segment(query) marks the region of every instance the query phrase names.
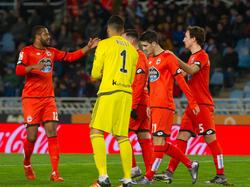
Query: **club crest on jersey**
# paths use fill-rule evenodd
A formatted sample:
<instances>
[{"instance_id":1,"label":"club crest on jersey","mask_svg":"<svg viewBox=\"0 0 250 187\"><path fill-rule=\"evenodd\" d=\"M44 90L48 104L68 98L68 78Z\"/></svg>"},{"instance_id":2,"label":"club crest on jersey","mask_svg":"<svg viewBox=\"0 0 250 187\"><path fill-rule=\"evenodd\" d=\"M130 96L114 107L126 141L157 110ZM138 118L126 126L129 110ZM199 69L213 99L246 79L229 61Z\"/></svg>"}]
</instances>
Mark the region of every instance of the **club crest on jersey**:
<instances>
[{"instance_id":1,"label":"club crest on jersey","mask_svg":"<svg viewBox=\"0 0 250 187\"><path fill-rule=\"evenodd\" d=\"M157 65L161 63L161 59L159 59L161 58L157 59L156 64Z\"/></svg>"},{"instance_id":2,"label":"club crest on jersey","mask_svg":"<svg viewBox=\"0 0 250 187\"><path fill-rule=\"evenodd\" d=\"M149 70L149 78L150 82L153 82L159 79L160 75L159 71L154 67L151 67Z\"/></svg>"},{"instance_id":3,"label":"club crest on jersey","mask_svg":"<svg viewBox=\"0 0 250 187\"><path fill-rule=\"evenodd\" d=\"M46 65L40 70L43 72L48 73L46 72L51 72L52 68L52 63L50 59L48 58L44 58L40 60L39 63L39 64L42 63Z\"/></svg>"}]
</instances>

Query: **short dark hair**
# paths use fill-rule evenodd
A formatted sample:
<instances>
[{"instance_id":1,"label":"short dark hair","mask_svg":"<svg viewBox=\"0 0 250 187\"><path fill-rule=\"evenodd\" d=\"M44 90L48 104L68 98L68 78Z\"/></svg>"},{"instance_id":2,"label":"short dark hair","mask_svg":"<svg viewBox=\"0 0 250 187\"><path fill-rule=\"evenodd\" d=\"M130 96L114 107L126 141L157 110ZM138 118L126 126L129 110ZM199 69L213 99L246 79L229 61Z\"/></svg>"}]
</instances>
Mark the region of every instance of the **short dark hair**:
<instances>
[{"instance_id":1,"label":"short dark hair","mask_svg":"<svg viewBox=\"0 0 250 187\"><path fill-rule=\"evenodd\" d=\"M116 15L112 15L109 19L108 22L108 26L110 26L115 29L115 30L119 32L123 31L124 27L124 22L122 18L120 16Z\"/></svg>"},{"instance_id":2,"label":"short dark hair","mask_svg":"<svg viewBox=\"0 0 250 187\"><path fill-rule=\"evenodd\" d=\"M136 40L137 42L139 38L139 36L136 30L134 29L129 29L124 32L126 35L127 36L128 36Z\"/></svg>"},{"instance_id":3,"label":"short dark hair","mask_svg":"<svg viewBox=\"0 0 250 187\"><path fill-rule=\"evenodd\" d=\"M32 41L34 41L36 35L39 34L40 34L42 29L46 29L46 27L42 25L37 25L33 27L32 30L31 34L32 38Z\"/></svg>"},{"instance_id":4,"label":"short dark hair","mask_svg":"<svg viewBox=\"0 0 250 187\"><path fill-rule=\"evenodd\" d=\"M195 38L197 42L200 46L203 46L205 41L205 32L204 28L197 26L188 26L187 29L188 32L189 30L190 38Z\"/></svg>"},{"instance_id":5,"label":"short dark hair","mask_svg":"<svg viewBox=\"0 0 250 187\"><path fill-rule=\"evenodd\" d=\"M145 41L150 43L154 43L153 42L159 43L158 34L153 30L148 30L144 32L143 32L140 37L139 40L141 41Z\"/></svg>"}]
</instances>

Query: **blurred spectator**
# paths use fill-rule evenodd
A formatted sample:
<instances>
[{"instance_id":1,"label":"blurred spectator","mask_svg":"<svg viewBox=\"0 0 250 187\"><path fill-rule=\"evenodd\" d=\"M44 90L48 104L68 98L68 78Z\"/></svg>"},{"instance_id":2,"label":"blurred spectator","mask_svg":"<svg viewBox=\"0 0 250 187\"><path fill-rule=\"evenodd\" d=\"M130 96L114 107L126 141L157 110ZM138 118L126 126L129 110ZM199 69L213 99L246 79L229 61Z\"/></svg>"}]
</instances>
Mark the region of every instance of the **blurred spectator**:
<instances>
[{"instance_id":1,"label":"blurred spectator","mask_svg":"<svg viewBox=\"0 0 250 187\"><path fill-rule=\"evenodd\" d=\"M90 21L85 28L85 37L87 38L100 37L101 28L101 24L100 23L97 19L98 18L92 17L94 18L90 19Z\"/></svg>"},{"instance_id":2,"label":"blurred spectator","mask_svg":"<svg viewBox=\"0 0 250 187\"><path fill-rule=\"evenodd\" d=\"M134 28L140 33L148 29L154 29L159 33L161 40L160 42L164 48L172 50L185 61L189 58L190 54L183 46L184 29L189 25L196 25L203 26L207 33L207 40L204 48L210 54L211 72L211 79L212 87L217 86L229 87L233 86L237 75L237 69L245 70L246 68L250 68L250 38L250 16L249 1L234 0L232 5L230 6L219 0L204 1L196 0L184 5L177 5L178 0L164 3L160 1L147 0L145 7L138 1L123 1L122 6L118 9L118 13L125 19L127 29ZM57 13L51 5L52 0L45 0L42 6L36 7L29 9L23 5L24 0L18 0L17 9L9 10L1 9L0 15L0 97L8 92L8 95L18 96L20 88L23 84L23 80L16 80L14 84L13 77L8 73L15 67L17 55L21 48L29 43L29 37L31 29L34 25L43 24L48 26L53 37L53 46L57 47L64 50L72 51L82 46L87 41L89 37L98 36L101 38L106 38L106 21L112 13L101 4L100 1L74 1L74 11L68 8L62 9ZM55 63L55 72L54 83L56 96L65 96L69 97L74 96L83 97L81 96L96 97L96 85L89 82L89 76L92 66L94 55L93 51L80 61L74 64L67 64ZM212 93L217 94L218 92L213 88ZM8 91L2 90L6 87ZM179 96L177 89L176 96ZM230 42L230 47L226 45ZM9 80L6 84L4 80Z\"/></svg>"},{"instance_id":3,"label":"blurred spectator","mask_svg":"<svg viewBox=\"0 0 250 187\"><path fill-rule=\"evenodd\" d=\"M15 74L13 69L9 68L6 68L6 73L3 78L4 88L4 96L8 97L12 96L16 96L17 95L16 91L17 92L18 79L19 79Z\"/></svg>"},{"instance_id":4,"label":"blurred spectator","mask_svg":"<svg viewBox=\"0 0 250 187\"><path fill-rule=\"evenodd\" d=\"M177 25L177 26L176 30L175 28L172 34L173 41L174 45L177 45L175 46L179 47L183 45L184 31L183 25Z\"/></svg>"},{"instance_id":5,"label":"blurred spectator","mask_svg":"<svg viewBox=\"0 0 250 187\"><path fill-rule=\"evenodd\" d=\"M53 8L50 4L50 0L45 0L44 3L44 5L37 9L38 14L41 16L42 24L46 25L44 26L49 26L51 22L52 23L54 19L54 12Z\"/></svg>"},{"instance_id":6,"label":"blurred spectator","mask_svg":"<svg viewBox=\"0 0 250 187\"><path fill-rule=\"evenodd\" d=\"M17 20L17 22L12 26L11 31L12 34L16 43L21 43L19 42L24 41L28 39L28 26L22 17L18 17Z\"/></svg>"},{"instance_id":7,"label":"blurred spectator","mask_svg":"<svg viewBox=\"0 0 250 187\"><path fill-rule=\"evenodd\" d=\"M42 19L37 10L35 9L33 10L32 10L31 14L28 19L27 22L30 27L31 28L35 26L35 25L39 25L42 24Z\"/></svg>"},{"instance_id":8,"label":"blurred spectator","mask_svg":"<svg viewBox=\"0 0 250 187\"><path fill-rule=\"evenodd\" d=\"M209 53L210 61L210 74L211 74L217 70L218 69L222 69L222 56L217 47L215 45Z\"/></svg>"},{"instance_id":9,"label":"blurred spectator","mask_svg":"<svg viewBox=\"0 0 250 187\"><path fill-rule=\"evenodd\" d=\"M0 52L7 53L9 53L14 52L15 48L15 44L13 35L9 32L5 32L2 37L0 41L0 46L1 44L0 51Z\"/></svg>"},{"instance_id":10,"label":"blurred spectator","mask_svg":"<svg viewBox=\"0 0 250 187\"><path fill-rule=\"evenodd\" d=\"M213 96L218 96L222 87L223 87L224 83L224 77L222 69L218 69L220 68L216 69L215 70L212 74L210 82L210 91Z\"/></svg>"},{"instance_id":11,"label":"blurred spectator","mask_svg":"<svg viewBox=\"0 0 250 187\"><path fill-rule=\"evenodd\" d=\"M80 80L78 92L78 95L76 96L81 97L86 97L87 90L86 87L86 81L84 80Z\"/></svg>"}]
</instances>

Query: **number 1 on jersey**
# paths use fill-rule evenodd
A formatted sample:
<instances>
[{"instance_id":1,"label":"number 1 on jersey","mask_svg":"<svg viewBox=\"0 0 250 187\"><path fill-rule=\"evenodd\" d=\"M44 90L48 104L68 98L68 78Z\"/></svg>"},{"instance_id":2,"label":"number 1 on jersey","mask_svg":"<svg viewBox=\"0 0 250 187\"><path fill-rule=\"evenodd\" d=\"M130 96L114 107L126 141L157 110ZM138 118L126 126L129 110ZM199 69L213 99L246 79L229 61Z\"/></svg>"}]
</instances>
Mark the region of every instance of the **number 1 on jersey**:
<instances>
[{"instance_id":1,"label":"number 1 on jersey","mask_svg":"<svg viewBox=\"0 0 250 187\"><path fill-rule=\"evenodd\" d=\"M123 59L121 60L123 60L122 64L122 68L119 70L123 73L127 73L127 70L125 69L126 59L126 50L124 50L119 54L121 55Z\"/></svg>"}]
</instances>

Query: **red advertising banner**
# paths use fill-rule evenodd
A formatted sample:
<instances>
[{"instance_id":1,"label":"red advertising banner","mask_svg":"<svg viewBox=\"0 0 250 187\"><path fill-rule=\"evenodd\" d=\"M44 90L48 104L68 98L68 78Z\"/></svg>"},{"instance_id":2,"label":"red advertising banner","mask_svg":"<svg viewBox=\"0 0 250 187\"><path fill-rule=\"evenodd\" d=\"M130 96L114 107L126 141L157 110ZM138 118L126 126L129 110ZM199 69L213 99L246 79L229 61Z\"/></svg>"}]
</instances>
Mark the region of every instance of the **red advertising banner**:
<instances>
[{"instance_id":1,"label":"red advertising banner","mask_svg":"<svg viewBox=\"0 0 250 187\"><path fill-rule=\"evenodd\" d=\"M89 126L85 124L60 124L58 127L58 134L60 149L60 153L92 153L92 149L90 140L89 135ZM240 125L234 126L216 125L217 137L222 147L224 155L250 155L250 143L248 139L248 132L250 132L250 125ZM0 153L23 153L23 143L26 137L26 131L24 125L14 124L0 124ZM211 154L206 144L201 136L189 139L187 154L196 155L204 155ZM45 132L43 128L39 126L39 131L37 140L35 146L34 153L47 153L48 149L47 140ZM111 134L105 135L106 149L108 153L119 153L119 147L117 142ZM140 146L137 140L137 136L132 132L129 137L132 143L132 147L136 154L140 154L141 150ZM178 133L179 127L178 125L174 125L172 128L171 138L170 136L169 139L173 144Z\"/></svg>"}]
</instances>

